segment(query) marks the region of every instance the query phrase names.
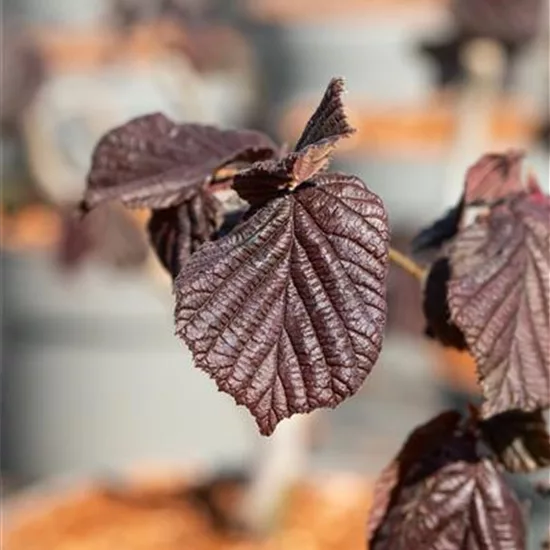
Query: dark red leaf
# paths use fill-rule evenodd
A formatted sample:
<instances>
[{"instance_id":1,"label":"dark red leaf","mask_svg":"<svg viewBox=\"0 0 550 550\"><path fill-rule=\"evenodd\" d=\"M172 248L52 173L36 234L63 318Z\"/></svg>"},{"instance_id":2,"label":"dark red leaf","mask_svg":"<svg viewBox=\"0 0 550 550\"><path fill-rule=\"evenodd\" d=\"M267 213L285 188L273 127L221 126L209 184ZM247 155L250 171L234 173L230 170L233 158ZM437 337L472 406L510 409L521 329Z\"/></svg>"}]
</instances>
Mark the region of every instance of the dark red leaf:
<instances>
[{"instance_id":1,"label":"dark red leaf","mask_svg":"<svg viewBox=\"0 0 550 550\"><path fill-rule=\"evenodd\" d=\"M477 363L481 383L486 400L482 410L485 417L512 409L531 411L550 406L550 279L550 201L531 194L518 196L513 200L493 208L488 216L482 218L459 234L451 250L452 277L448 287L448 297L452 320L464 334L467 344Z\"/></svg>"},{"instance_id":2,"label":"dark red leaf","mask_svg":"<svg viewBox=\"0 0 550 550\"><path fill-rule=\"evenodd\" d=\"M548 431L547 421L541 411L529 412L514 410L491 417L479 423L483 437L504 467L512 473L526 473L550 466L550 437Z\"/></svg>"},{"instance_id":3,"label":"dark red leaf","mask_svg":"<svg viewBox=\"0 0 550 550\"><path fill-rule=\"evenodd\" d=\"M430 226L422 230L413 240L412 247L415 253L438 248L456 236L457 232L466 224L464 218L470 208L476 206L489 206L503 199L523 192L527 189L529 193L536 188L536 180L531 174L528 183L524 184L521 171L524 155L522 151L511 150L504 154L491 154L485 155L467 171L463 194L459 203Z\"/></svg>"},{"instance_id":4,"label":"dark red leaf","mask_svg":"<svg viewBox=\"0 0 550 550\"><path fill-rule=\"evenodd\" d=\"M403 474L408 472L425 457L430 455L445 443L453 437L461 421L461 414L455 411L445 411L424 425L416 429L409 437L396 458L383 470L374 487L374 497L368 522L367 531L368 540L372 540L381 526L390 508L393 504L393 499L399 490L400 479Z\"/></svg>"},{"instance_id":5,"label":"dark red leaf","mask_svg":"<svg viewBox=\"0 0 550 550\"><path fill-rule=\"evenodd\" d=\"M295 151L300 151L311 145L318 143L323 140L334 138L339 139L349 136L355 132L348 122L343 103L343 95L345 91L345 86L344 79L340 78L333 78L330 82L324 95L321 102L312 116L307 123L305 128L295 147Z\"/></svg>"},{"instance_id":6,"label":"dark red leaf","mask_svg":"<svg viewBox=\"0 0 550 550\"><path fill-rule=\"evenodd\" d=\"M202 191L191 199L178 206L160 210L154 210L148 225L148 230L151 241L159 259L165 268L171 273L172 277L176 277L185 261L205 242L211 240L221 226L223 219L223 214L221 205L217 199L209 193Z\"/></svg>"},{"instance_id":7,"label":"dark red leaf","mask_svg":"<svg viewBox=\"0 0 550 550\"><path fill-rule=\"evenodd\" d=\"M422 306L426 321L426 326L425 333L428 337L436 339L445 346L449 346L461 350L467 349L466 343L462 332L450 319L450 312L447 300L447 292L448 282L450 278L450 268L448 258L442 257L435 262L431 267L424 285Z\"/></svg>"},{"instance_id":8,"label":"dark red leaf","mask_svg":"<svg viewBox=\"0 0 550 550\"><path fill-rule=\"evenodd\" d=\"M191 348L197 366L214 378L219 388L233 396L237 403L247 406L254 416L263 434L270 434L280 420L295 413L305 413L321 407L333 407L357 391L379 356L386 316L386 278L388 266L388 231L386 215L382 202L355 177L329 174L316 177L312 185L270 202L226 237L201 247L184 266L175 283L177 332Z\"/></svg>"},{"instance_id":9,"label":"dark red leaf","mask_svg":"<svg viewBox=\"0 0 550 550\"><path fill-rule=\"evenodd\" d=\"M374 505L368 532L370 550L409 550L414 549L441 550L523 550L526 544L525 525L521 506L492 462L478 455L476 436L468 430L459 427L459 415L451 412L441 415L413 433L395 460L384 473L376 489Z\"/></svg>"},{"instance_id":10,"label":"dark red leaf","mask_svg":"<svg viewBox=\"0 0 550 550\"><path fill-rule=\"evenodd\" d=\"M523 151L511 150L504 154L489 154L485 155L467 171L465 183L464 196L465 205L490 205L502 199L524 191L524 187L522 175L522 162L525 155Z\"/></svg>"},{"instance_id":11,"label":"dark red leaf","mask_svg":"<svg viewBox=\"0 0 550 550\"><path fill-rule=\"evenodd\" d=\"M267 136L255 131L220 130L214 127L195 124L176 124L159 113L135 119L111 131L101 139L94 152L84 203L87 208L92 208L103 201L117 199L131 207L166 208L180 204L198 193L200 189L213 175L217 170L233 162L242 161L251 162L273 157L277 148Z\"/></svg>"},{"instance_id":12,"label":"dark red leaf","mask_svg":"<svg viewBox=\"0 0 550 550\"><path fill-rule=\"evenodd\" d=\"M277 161L271 160L253 165L250 169L243 171L235 177L234 188L242 198L254 206L261 205L286 192L292 191L326 169L330 161L330 157L339 140L350 136L355 131L348 123L343 104L344 82L342 78L334 78L330 82L320 104L308 122L304 131L298 142L294 152L290 153Z\"/></svg>"}]
</instances>

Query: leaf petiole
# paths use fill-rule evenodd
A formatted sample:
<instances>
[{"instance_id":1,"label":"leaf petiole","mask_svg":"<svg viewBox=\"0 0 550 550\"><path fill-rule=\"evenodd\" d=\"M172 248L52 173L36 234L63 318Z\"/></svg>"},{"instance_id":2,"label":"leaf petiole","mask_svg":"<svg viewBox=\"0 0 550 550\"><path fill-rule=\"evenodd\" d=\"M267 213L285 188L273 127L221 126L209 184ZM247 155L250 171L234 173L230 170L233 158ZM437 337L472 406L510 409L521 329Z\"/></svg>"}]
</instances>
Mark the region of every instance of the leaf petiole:
<instances>
[{"instance_id":1,"label":"leaf petiole","mask_svg":"<svg viewBox=\"0 0 550 550\"><path fill-rule=\"evenodd\" d=\"M419 281L422 282L425 278L428 270L424 268L412 260L412 259L395 249L390 247L389 251L389 255L390 261L408 273Z\"/></svg>"}]
</instances>

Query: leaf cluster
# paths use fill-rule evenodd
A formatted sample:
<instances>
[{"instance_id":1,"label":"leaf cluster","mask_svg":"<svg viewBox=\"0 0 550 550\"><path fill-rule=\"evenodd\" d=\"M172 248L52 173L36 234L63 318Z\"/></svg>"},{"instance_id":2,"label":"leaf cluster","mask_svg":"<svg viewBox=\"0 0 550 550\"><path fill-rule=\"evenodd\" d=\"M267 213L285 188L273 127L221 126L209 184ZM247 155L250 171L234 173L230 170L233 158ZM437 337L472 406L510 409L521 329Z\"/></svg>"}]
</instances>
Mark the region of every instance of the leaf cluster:
<instances>
[{"instance_id":1,"label":"leaf cluster","mask_svg":"<svg viewBox=\"0 0 550 550\"><path fill-rule=\"evenodd\" d=\"M386 319L386 280L390 255L388 219L383 201L355 176L330 171L330 158L339 142L354 133L343 107L344 80L335 77L292 151L283 150L264 134L246 130L226 130L195 124L177 124L160 113L141 117L107 133L96 147L81 209L86 212L114 202L151 211L148 229L151 244L173 279L176 333L190 347L196 366L214 379L218 387L250 410L263 434L268 436L285 417L337 405L357 392L380 356ZM522 152L484 155L467 173L462 197L457 205L413 240L415 251L435 250L437 255L423 282L426 334L445 345L468 350L475 359L485 403L466 418L455 412L446 412L414 432L379 481L368 532L371 549L517 549L525 547L525 529L521 507L501 476L502 469L521 474L550 465L550 445L544 413L550 407L550 201L533 177L522 178Z\"/></svg>"}]
</instances>

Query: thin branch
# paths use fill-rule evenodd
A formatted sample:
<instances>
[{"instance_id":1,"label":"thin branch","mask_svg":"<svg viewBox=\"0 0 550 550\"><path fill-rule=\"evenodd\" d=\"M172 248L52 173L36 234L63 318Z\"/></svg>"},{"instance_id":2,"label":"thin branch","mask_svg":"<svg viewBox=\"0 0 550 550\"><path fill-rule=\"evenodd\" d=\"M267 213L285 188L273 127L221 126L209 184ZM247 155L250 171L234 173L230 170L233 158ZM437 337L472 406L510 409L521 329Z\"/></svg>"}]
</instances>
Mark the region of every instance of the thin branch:
<instances>
[{"instance_id":1,"label":"thin branch","mask_svg":"<svg viewBox=\"0 0 550 550\"><path fill-rule=\"evenodd\" d=\"M397 250L390 247L389 255L390 261L401 268L419 281L423 281L427 272L427 270L419 265L411 259Z\"/></svg>"}]
</instances>

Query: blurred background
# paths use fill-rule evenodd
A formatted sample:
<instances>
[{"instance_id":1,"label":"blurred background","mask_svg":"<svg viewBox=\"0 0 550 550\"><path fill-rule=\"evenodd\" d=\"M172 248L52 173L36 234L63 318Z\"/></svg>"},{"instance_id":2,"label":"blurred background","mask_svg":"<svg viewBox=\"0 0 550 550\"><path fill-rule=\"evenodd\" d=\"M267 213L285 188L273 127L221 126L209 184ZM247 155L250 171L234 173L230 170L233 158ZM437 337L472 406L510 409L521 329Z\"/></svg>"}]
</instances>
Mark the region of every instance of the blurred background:
<instances>
[{"instance_id":1,"label":"blurred background","mask_svg":"<svg viewBox=\"0 0 550 550\"><path fill-rule=\"evenodd\" d=\"M161 111L174 119L264 130L281 143L294 141L332 76L345 76L350 117L358 132L336 155L334 168L357 175L383 198L389 210L394 246L406 253L414 233L458 201L466 168L484 152L520 148L527 150L527 164L546 189L549 181L549 71L548 6L546 0L507 2L517 7L493 13L485 0L78 0L4 0L2 22L1 110L2 351L1 450L4 497L9 500L61 479L116 479L137 468L152 471L251 466L265 447L250 416L193 367L190 354L173 334L171 284L149 250L144 229L148 213L116 210L82 228L71 213L82 193L93 147L103 132L138 115ZM470 356L444 349L425 338L419 283L392 266L389 290L389 322L384 353L360 393L335 410L315 415L305 472L363 480L367 489L413 428L447 407L462 407L477 399L476 374ZM531 500L532 548L547 534L550 509L522 480L512 480L523 498ZM106 237L115 226L123 244Z\"/></svg>"}]
</instances>

